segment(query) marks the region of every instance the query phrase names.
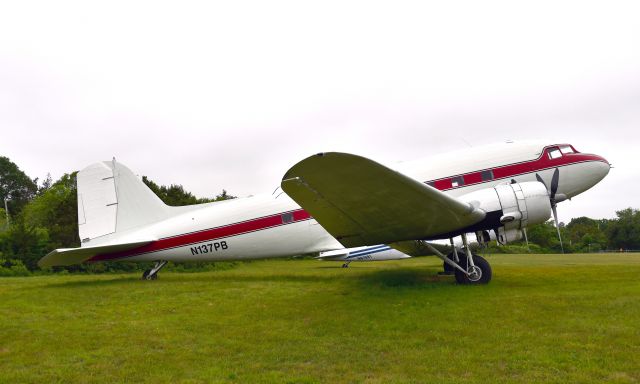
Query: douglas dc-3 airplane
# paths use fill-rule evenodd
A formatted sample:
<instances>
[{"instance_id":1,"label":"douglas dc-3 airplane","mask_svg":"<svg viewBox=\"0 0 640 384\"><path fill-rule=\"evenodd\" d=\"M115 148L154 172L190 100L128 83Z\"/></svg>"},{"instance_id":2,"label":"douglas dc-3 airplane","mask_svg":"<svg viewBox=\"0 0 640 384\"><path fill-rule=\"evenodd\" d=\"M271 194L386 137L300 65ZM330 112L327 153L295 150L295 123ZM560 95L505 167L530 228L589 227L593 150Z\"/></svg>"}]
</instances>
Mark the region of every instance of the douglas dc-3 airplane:
<instances>
[{"instance_id":1,"label":"douglas dc-3 airplane","mask_svg":"<svg viewBox=\"0 0 640 384\"><path fill-rule=\"evenodd\" d=\"M453 271L457 282L463 284L489 283L492 275L489 263L480 256L472 254L467 235L475 234L479 244L495 239L502 243L521 239L523 228L549 220L552 211L557 224L556 204L586 191L608 175L611 166L603 157L578 152L572 145L535 142L509 143L472 148L419 161L398 164L390 168L367 158L345 153L319 153L297 163L285 173L280 186L282 190L271 195L242 198L200 205L177 207L167 206L126 167L114 161L94 163L77 174L78 218L81 248L54 250L39 261L41 267L69 265L77 263L119 260L156 262L154 266L143 274L143 279L155 279L159 270L169 261L238 260L313 254L328 259L350 260L360 256L399 258L420 255L436 255ZM441 240L450 242L453 247L444 249Z\"/></svg>"}]
</instances>

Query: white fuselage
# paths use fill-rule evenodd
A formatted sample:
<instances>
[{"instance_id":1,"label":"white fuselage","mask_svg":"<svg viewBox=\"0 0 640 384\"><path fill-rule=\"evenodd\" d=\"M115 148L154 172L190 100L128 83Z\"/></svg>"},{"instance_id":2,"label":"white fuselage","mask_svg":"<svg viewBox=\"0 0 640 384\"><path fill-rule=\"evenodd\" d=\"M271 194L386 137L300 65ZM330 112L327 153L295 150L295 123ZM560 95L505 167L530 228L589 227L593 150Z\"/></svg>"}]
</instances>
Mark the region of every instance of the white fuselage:
<instances>
[{"instance_id":1,"label":"white fuselage","mask_svg":"<svg viewBox=\"0 0 640 384\"><path fill-rule=\"evenodd\" d=\"M134 261L166 260L171 261L192 261L254 259L310 254L345 248L283 192L269 196L256 196L206 204L178 214L166 220L118 234L120 239L153 238L158 240L146 246L130 251L95 256L90 261L124 259ZM547 152L558 146L541 143L511 143L486 147L470 149L414 162L397 164L394 168L405 174L456 197L513 180L517 182L536 181L536 173L549 185L554 170L558 168L561 182L557 192L570 198L592 187L608 173L610 165L600 156L571 153L552 159Z\"/></svg>"}]
</instances>

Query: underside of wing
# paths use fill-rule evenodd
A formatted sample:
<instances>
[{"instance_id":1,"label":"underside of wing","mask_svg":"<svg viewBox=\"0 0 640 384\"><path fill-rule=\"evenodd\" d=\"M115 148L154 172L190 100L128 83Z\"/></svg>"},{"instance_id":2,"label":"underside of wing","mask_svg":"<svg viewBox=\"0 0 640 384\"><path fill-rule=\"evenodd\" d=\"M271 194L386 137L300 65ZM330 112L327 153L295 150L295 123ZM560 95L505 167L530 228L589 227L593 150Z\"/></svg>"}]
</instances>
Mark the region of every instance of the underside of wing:
<instances>
[{"instance_id":1,"label":"underside of wing","mask_svg":"<svg viewBox=\"0 0 640 384\"><path fill-rule=\"evenodd\" d=\"M346 153L321 153L303 160L292 167L283 178L281 187L288 195L315 218L326 230L346 247L353 247L427 238L455 231L478 222L484 218L485 212L449 196L423 183L366 158Z\"/></svg>"},{"instance_id":2,"label":"underside of wing","mask_svg":"<svg viewBox=\"0 0 640 384\"><path fill-rule=\"evenodd\" d=\"M445 254L450 252L453 248L449 245L439 242L429 241L429 246L426 245L428 241L420 240L411 240L409 241L402 241L388 244L390 247L396 250L411 256L413 257L420 256L424 256L433 255L434 253L431 248L435 248L440 252Z\"/></svg>"},{"instance_id":3,"label":"underside of wing","mask_svg":"<svg viewBox=\"0 0 640 384\"><path fill-rule=\"evenodd\" d=\"M141 240L143 241L138 241L89 247L73 248L57 249L49 253L38 261L38 266L42 268L57 266L66 266L81 263L89 259L94 256L108 253L125 251L143 246L155 240Z\"/></svg>"}]
</instances>

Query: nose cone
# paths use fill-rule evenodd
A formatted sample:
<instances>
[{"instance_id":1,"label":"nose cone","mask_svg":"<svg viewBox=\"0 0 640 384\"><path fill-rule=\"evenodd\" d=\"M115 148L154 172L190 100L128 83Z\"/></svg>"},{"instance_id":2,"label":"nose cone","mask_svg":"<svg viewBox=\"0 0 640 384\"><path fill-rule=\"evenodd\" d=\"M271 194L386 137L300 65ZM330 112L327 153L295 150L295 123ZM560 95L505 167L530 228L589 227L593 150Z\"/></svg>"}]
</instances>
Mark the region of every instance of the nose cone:
<instances>
[{"instance_id":1,"label":"nose cone","mask_svg":"<svg viewBox=\"0 0 640 384\"><path fill-rule=\"evenodd\" d=\"M595 155L599 161L593 163L593 177L594 185L603 179L609 172L611 168L611 164L607 160L600 156Z\"/></svg>"},{"instance_id":2,"label":"nose cone","mask_svg":"<svg viewBox=\"0 0 640 384\"><path fill-rule=\"evenodd\" d=\"M560 170L559 184L558 193L569 199L589 189L598 183L609 173L611 166L607 160L600 156L589 154L570 166Z\"/></svg>"}]
</instances>

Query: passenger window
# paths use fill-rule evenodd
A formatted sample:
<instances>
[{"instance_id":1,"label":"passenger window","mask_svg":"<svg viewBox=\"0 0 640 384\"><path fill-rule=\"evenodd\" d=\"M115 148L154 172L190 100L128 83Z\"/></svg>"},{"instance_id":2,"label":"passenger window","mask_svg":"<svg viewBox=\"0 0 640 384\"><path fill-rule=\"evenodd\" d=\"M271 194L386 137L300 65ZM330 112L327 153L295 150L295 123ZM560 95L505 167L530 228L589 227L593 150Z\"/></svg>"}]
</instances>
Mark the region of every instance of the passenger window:
<instances>
[{"instance_id":1,"label":"passenger window","mask_svg":"<svg viewBox=\"0 0 640 384\"><path fill-rule=\"evenodd\" d=\"M484 181L488 181L493 180L494 176L492 170L486 170L481 172L481 180Z\"/></svg>"},{"instance_id":2,"label":"passenger window","mask_svg":"<svg viewBox=\"0 0 640 384\"><path fill-rule=\"evenodd\" d=\"M453 188L458 187L464 185L464 180L462 176L459 176L452 179L452 186Z\"/></svg>"},{"instance_id":3,"label":"passenger window","mask_svg":"<svg viewBox=\"0 0 640 384\"><path fill-rule=\"evenodd\" d=\"M550 159L556 159L562 157L562 154L558 148L551 148L548 153Z\"/></svg>"},{"instance_id":4,"label":"passenger window","mask_svg":"<svg viewBox=\"0 0 640 384\"><path fill-rule=\"evenodd\" d=\"M290 213L285 213L281 215L282 221L283 224L287 224L293 222L294 219L293 214L294 213L288 212Z\"/></svg>"},{"instance_id":5,"label":"passenger window","mask_svg":"<svg viewBox=\"0 0 640 384\"><path fill-rule=\"evenodd\" d=\"M566 154L575 153L575 152L571 146L567 146L569 145L565 146L561 146L560 148L560 152L561 150L562 154Z\"/></svg>"}]
</instances>

